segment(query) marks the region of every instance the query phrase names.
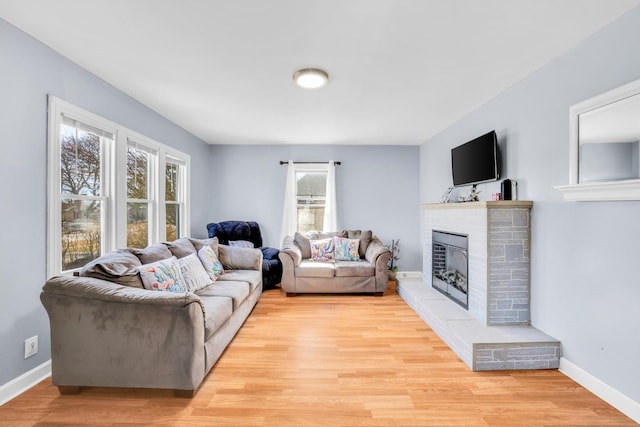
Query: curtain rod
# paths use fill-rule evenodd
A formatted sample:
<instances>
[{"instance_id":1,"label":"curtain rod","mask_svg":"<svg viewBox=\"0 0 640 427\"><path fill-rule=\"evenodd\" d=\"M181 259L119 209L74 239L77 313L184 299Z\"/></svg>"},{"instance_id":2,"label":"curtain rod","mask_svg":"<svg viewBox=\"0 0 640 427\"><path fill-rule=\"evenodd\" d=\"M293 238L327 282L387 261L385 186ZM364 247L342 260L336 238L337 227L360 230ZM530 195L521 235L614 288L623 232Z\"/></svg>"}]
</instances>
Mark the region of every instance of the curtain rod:
<instances>
[{"instance_id":1,"label":"curtain rod","mask_svg":"<svg viewBox=\"0 0 640 427\"><path fill-rule=\"evenodd\" d=\"M295 164L326 164L329 162L292 162ZM289 164L289 162L287 161L282 161L281 159L280 164L280 165ZM341 165L341 162L339 161L334 161L334 164L337 165Z\"/></svg>"}]
</instances>

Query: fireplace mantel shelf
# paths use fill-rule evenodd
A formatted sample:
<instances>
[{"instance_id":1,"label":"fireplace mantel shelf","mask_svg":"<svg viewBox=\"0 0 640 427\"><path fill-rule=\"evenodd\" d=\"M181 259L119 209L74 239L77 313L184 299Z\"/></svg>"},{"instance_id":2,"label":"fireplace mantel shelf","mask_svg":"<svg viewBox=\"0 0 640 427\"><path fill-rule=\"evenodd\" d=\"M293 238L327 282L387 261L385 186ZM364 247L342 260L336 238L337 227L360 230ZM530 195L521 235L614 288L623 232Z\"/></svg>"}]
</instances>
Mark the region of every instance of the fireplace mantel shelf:
<instances>
[{"instance_id":1,"label":"fireplace mantel shelf","mask_svg":"<svg viewBox=\"0 0 640 427\"><path fill-rule=\"evenodd\" d=\"M448 203L430 203L422 204L421 207L425 209L457 209L480 208L494 209L497 208L530 208L534 205L532 201L523 201L518 200L514 201L486 201L470 202Z\"/></svg>"}]
</instances>

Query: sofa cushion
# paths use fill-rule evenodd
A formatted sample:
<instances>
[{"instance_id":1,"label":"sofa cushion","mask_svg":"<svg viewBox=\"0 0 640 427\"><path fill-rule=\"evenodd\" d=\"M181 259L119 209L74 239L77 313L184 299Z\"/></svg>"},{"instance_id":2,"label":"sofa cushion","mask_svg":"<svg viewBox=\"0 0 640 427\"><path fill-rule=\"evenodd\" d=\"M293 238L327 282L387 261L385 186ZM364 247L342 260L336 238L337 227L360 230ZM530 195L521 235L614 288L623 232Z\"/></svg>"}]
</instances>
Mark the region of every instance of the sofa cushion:
<instances>
[{"instance_id":1,"label":"sofa cushion","mask_svg":"<svg viewBox=\"0 0 640 427\"><path fill-rule=\"evenodd\" d=\"M201 239L189 238L190 241L197 253L204 245L209 245L217 257L219 257L219 242L217 237L213 237L215 238Z\"/></svg>"},{"instance_id":2,"label":"sofa cushion","mask_svg":"<svg viewBox=\"0 0 640 427\"><path fill-rule=\"evenodd\" d=\"M187 290L191 291L195 291L213 283L212 279L210 278L196 254L190 254L178 260L181 272L184 279Z\"/></svg>"},{"instance_id":3,"label":"sofa cushion","mask_svg":"<svg viewBox=\"0 0 640 427\"><path fill-rule=\"evenodd\" d=\"M196 250L194 246L191 242L189 238L184 237L171 242L165 242L164 244L167 246L171 253L179 259L187 256L192 254L196 254Z\"/></svg>"},{"instance_id":4,"label":"sofa cushion","mask_svg":"<svg viewBox=\"0 0 640 427\"><path fill-rule=\"evenodd\" d=\"M258 249L254 249L238 247L233 247L225 245L219 245L219 259L222 263L225 270L246 269L261 270L262 256L262 252Z\"/></svg>"},{"instance_id":5,"label":"sofa cushion","mask_svg":"<svg viewBox=\"0 0 640 427\"><path fill-rule=\"evenodd\" d=\"M303 260L300 265L296 267L294 273L296 277L334 277L334 264L327 262L319 262L307 260Z\"/></svg>"},{"instance_id":6,"label":"sofa cushion","mask_svg":"<svg viewBox=\"0 0 640 427\"><path fill-rule=\"evenodd\" d=\"M360 239L359 254L360 258L364 259L365 257L366 251L372 239L373 235L371 230L343 230L342 235L351 239Z\"/></svg>"},{"instance_id":7,"label":"sofa cushion","mask_svg":"<svg viewBox=\"0 0 640 427\"><path fill-rule=\"evenodd\" d=\"M131 253L123 250L113 252L110 252L86 264L81 270L79 274L84 277L91 277L116 283L121 285L139 288L144 288L137 268L142 265L139 259Z\"/></svg>"},{"instance_id":8,"label":"sofa cushion","mask_svg":"<svg viewBox=\"0 0 640 427\"><path fill-rule=\"evenodd\" d=\"M135 255L139 259L142 264L147 264L166 259L170 258L172 254L166 245L162 243L155 243L143 249L133 248L127 248L128 251Z\"/></svg>"},{"instance_id":9,"label":"sofa cushion","mask_svg":"<svg viewBox=\"0 0 640 427\"><path fill-rule=\"evenodd\" d=\"M201 295L203 290L216 285L212 285L199 291L197 294L200 298L204 310L205 332L205 340L208 340L231 316L233 312L233 302L232 298L227 296Z\"/></svg>"},{"instance_id":10,"label":"sofa cushion","mask_svg":"<svg viewBox=\"0 0 640 427\"><path fill-rule=\"evenodd\" d=\"M329 232L325 233L317 231L311 231L303 234L297 231L294 235L294 242L297 244L301 251L302 258L307 259L311 258L310 240L320 240L330 238L332 238L339 233L333 232ZM346 235L342 237L347 237Z\"/></svg>"},{"instance_id":11,"label":"sofa cushion","mask_svg":"<svg viewBox=\"0 0 640 427\"><path fill-rule=\"evenodd\" d=\"M253 247L255 247L253 243L249 241L245 240L230 240L228 245L232 247L255 248Z\"/></svg>"},{"instance_id":12,"label":"sofa cushion","mask_svg":"<svg viewBox=\"0 0 640 427\"><path fill-rule=\"evenodd\" d=\"M153 262L137 267L141 277L144 288L148 290L158 291L181 292L187 292L187 287L181 273L177 258L173 256L167 259Z\"/></svg>"},{"instance_id":13,"label":"sofa cushion","mask_svg":"<svg viewBox=\"0 0 640 427\"><path fill-rule=\"evenodd\" d=\"M339 260L346 261L357 261L360 259L359 252L359 239L352 239L341 237L336 236L333 238L334 246L334 258L337 262Z\"/></svg>"},{"instance_id":14,"label":"sofa cushion","mask_svg":"<svg viewBox=\"0 0 640 427\"><path fill-rule=\"evenodd\" d=\"M198 257L204 267L205 271L211 280L215 282L224 272L223 266L214 252L212 248L208 245L203 245L198 251Z\"/></svg>"},{"instance_id":15,"label":"sofa cushion","mask_svg":"<svg viewBox=\"0 0 640 427\"><path fill-rule=\"evenodd\" d=\"M311 257L311 252L309 239L301 233L297 232L294 235L294 241L300 249L301 255L303 259L307 259Z\"/></svg>"},{"instance_id":16,"label":"sofa cushion","mask_svg":"<svg viewBox=\"0 0 640 427\"><path fill-rule=\"evenodd\" d=\"M232 281L219 281L214 284L206 287L196 292L197 295L201 297L206 296L213 296L228 297L233 300L233 310L236 310L248 296L250 292L250 285L248 282Z\"/></svg>"},{"instance_id":17,"label":"sofa cushion","mask_svg":"<svg viewBox=\"0 0 640 427\"><path fill-rule=\"evenodd\" d=\"M252 292L258 287L262 280L262 272L254 270L229 270L219 277L218 281L235 281L246 282L250 284Z\"/></svg>"},{"instance_id":18,"label":"sofa cushion","mask_svg":"<svg viewBox=\"0 0 640 427\"><path fill-rule=\"evenodd\" d=\"M369 262L362 260L364 261L335 261L335 277L370 277L375 275L375 268Z\"/></svg>"}]
</instances>

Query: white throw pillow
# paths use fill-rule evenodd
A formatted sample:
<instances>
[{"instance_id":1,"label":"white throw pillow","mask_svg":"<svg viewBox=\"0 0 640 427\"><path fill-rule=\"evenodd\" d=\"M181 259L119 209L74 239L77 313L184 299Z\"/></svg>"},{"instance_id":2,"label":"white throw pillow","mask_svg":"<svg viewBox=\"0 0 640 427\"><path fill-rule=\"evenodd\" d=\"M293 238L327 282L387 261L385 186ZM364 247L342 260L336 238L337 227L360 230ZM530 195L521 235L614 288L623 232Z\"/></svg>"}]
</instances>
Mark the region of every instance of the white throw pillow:
<instances>
[{"instance_id":1,"label":"white throw pillow","mask_svg":"<svg viewBox=\"0 0 640 427\"><path fill-rule=\"evenodd\" d=\"M191 254L178 260L181 272L185 281L188 291L196 291L205 287L213 283L213 282L205 270L200 260L196 254Z\"/></svg>"},{"instance_id":2,"label":"white throw pillow","mask_svg":"<svg viewBox=\"0 0 640 427\"><path fill-rule=\"evenodd\" d=\"M176 256L136 267L140 273L144 288L149 290L158 291L181 292L186 292L187 290Z\"/></svg>"},{"instance_id":3,"label":"white throw pillow","mask_svg":"<svg viewBox=\"0 0 640 427\"><path fill-rule=\"evenodd\" d=\"M220 275L224 273L223 265L219 260L212 248L208 245L204 245L198 252L198 257L200 260L208 277L213 281L216 281Z\"/></svg>"}]
</instances>

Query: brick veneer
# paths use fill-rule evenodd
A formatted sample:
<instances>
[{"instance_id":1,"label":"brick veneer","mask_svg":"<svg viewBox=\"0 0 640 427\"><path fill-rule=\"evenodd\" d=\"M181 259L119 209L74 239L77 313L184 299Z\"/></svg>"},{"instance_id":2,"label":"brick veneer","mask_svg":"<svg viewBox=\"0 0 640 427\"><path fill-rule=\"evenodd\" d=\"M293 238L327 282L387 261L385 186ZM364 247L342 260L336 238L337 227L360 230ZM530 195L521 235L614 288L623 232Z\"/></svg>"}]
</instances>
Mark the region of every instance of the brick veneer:
<instances>
[{"instance_id":1,"label":"brick veneer","mask_svg":"<svg viewBox=\"0 0 640 427\"><path fill-rule=\"evenodd\" d=\"M513 208L496 208L488 209L488 290L487 294L488 314L487 323L491 325L520 324L530 325L530 288L529 284L530 250L530 208Z\"/></svg>"}]
</instances>

